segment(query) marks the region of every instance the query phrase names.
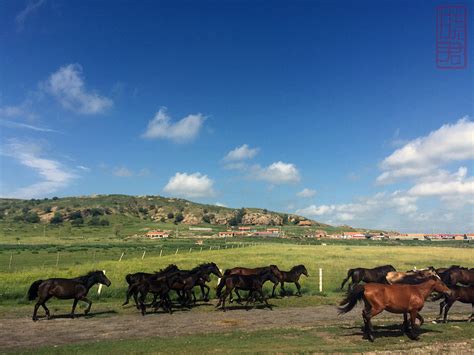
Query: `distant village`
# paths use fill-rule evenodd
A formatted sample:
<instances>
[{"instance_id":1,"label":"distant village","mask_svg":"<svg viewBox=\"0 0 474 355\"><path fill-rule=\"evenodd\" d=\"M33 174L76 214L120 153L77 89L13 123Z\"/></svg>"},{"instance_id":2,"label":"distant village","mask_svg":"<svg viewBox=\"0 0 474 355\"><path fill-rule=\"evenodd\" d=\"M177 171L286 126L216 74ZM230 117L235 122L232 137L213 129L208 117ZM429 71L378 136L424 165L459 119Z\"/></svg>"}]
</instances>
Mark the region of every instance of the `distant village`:
<instances>
[{"instance_id":1,"label":"distant village","mask_svg":"<svg viewBox=\"0 0 474 355\"><path fill-rule=\"evenodd\" d=\"M205 238L213 238L218 237L222 238L245 237L291 238L292 237L300 237L316 239L332 239L355 240L424 240L445 241L450 240L467 241L474 240L474 233L462 234L440 234L418 233L377 232L344 231L332 234L328 234L325 230L305 231L297 235L287 235L284 229L280 227L276 227L258 228L254 226L238 226L240 227L229 228L225 231L216 232L212 227L189 227L187 232L183 237L192 235L194 231L196 237ZM137 234L133 237L142 237L150 239L159 239L171 237L179 237L179 232L171 230L149 230L142 234Z\"/></svg>"}]
</instances>

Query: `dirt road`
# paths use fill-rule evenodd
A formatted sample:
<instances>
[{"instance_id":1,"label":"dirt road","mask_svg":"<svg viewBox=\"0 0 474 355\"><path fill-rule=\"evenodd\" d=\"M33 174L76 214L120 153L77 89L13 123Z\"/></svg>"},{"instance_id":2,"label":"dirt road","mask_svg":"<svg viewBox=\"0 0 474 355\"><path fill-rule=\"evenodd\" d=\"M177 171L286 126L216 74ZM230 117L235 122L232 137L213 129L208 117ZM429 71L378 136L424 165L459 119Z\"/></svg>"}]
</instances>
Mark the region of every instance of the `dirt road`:
<instances>
[{"instance_id":1,"label":"dirt road","mask_svg":"<svg viewBox=\"0 0 474 355\"><path fill-rule=\"evenodd\" d=\"M294 308L255 309L248 311L241 309L232 309L225 313L220 311L203 312L195 311L178 311L172 314L150 314L144 317L138 314L134 315L117 315L112 312L104 314L97 313L90 316L71 319L64 317L58 317L51 320L42 319L37 322L32 322L30 318L4 319L0 322L0 349L23 349L44 346L67 344L78 342L120 339L133 339L157 336L162 337L223 332L229 332L237 330L253 331L280 328L300 328L310 326L337 324L350 324L360 320L360 308L343 316L338 316L334 306L313 306L312 307ZM458 304L453 311L453 318L467 318L470 311L470 305ZM423 314L428 321L435 318L437 304L427 304ZM392 319L396 324L401 321L400 316L385 313L375 319L381 320Z\"/></svg>"}]
</instances>

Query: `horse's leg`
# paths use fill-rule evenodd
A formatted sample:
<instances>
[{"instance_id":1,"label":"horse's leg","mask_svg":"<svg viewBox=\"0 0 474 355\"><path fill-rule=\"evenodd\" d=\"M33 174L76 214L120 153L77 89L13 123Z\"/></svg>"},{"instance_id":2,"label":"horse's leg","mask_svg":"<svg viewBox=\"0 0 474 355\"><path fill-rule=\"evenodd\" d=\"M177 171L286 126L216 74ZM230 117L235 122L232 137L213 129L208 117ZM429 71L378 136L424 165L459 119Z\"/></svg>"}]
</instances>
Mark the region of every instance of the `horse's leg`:
<instances>
[{"instance_id":1,"label":"horse's leg","mask_svg":"<svg viewBox=\"0 0 474 355\"><path fill-rule=\"evenodd\" d=\"M129 303L130 295L130 291L131 285L129 285L127 289L126 295L126 299L124 303L121 305L123 306L127 305Z\"/></svg>"},{"instance_id":2,"label":"horse's leg","mask_svg":"<svg viewBox=\"0 0 474 355\"><path fill-rule=\"evenodd\" d=\"M407 313L403 313L404 319L404 320L403 324L402 329L405 334L408 334L409 330L408 314Z\"/></svg>"},{"instance_id":3,"label":"horse's leg","mask_svg":"<svg viewBox=\"0 0 474 355\"><path fill-rule=\"evenodd\" d=\"M444 308L444 315L443 322L446 323L447 323L447 319L448 313L450 309L454 302L448 299Z\"/></svg>"},{"instance_id":4,"label":"horse's leg","mask_svg":"<svg viewBox=\"0 0 474 355\"><path fill-rule=\"evenodd\" d=\"M46 316L48 320L51 319L50 312L46 305L46 302L52 297L50 296L46 298L41 305L45 311L46 315Z\"/></svg>"},{"instance_id":5,"label":"horse's leg","mask_svg":"<svg viewBox=\"0 0 474 355\"><path fill-rule=\"evenodd\" d=\"M225 303L225 301L229 293L230 293L230 296L232 292L231 288L230 290L226 288L226 290L224 294L223 294L221 298L222 302L222 306L223 312L226 312Z\"/></svg>"},{"instance_id":6,"label":"horse's leg","mask_svg":"<svg viewBox=\"0 0 474 355\"><path fill-rule=\"evenodd\" d=\"M237 303L241 304L242 300L242 299L237 289L236 289L233 291L237 294L238 298Z\"/></svg>"},{"instance_id":7,"label":"horse's leg","mask_svg":"<svg viewBox=\"0 0 474 355\"><path fill-rule=\"evenodd\" d=\"M371 330L369 326L370 314L370 307L369 309L367 304L366 306L362 312L362 316L364 323L363 334L364 332L363 338L368 339L373 342L374 341L373 336L371 333Z\"/></svg>"},{"instance_id":8,"label":"horse's leg","mask_svg":"<svg viewBox=\"0 0 474 355\"><path fill-rule=\"evenodd\" d=\"M295 284L297 288L297 295L300 296L301 296L301 286L297 280L295 283Z\"/></svg>"},{"instance_id":9,"label":"horse's leg","mask_svg":"<svg viewBox=\"0 0 474 355\"><path fill-rule=\"evenodd\" d=\"M411 330L409 335L410 339L415 340L419 340L419 338L417 332L418 326L417 328L416 322L418 311L415 309L414 309L410 311L410 316Z\"/></svg>"},{"instance_id":10,"label":"horse's leg","mask_svg":"<svg viewBox=\"0 0 474 355\"><path fill-rule=\"evenodd\" d=\"M261 298L265 304L266 306L270 308L270 310L272 310L272 306L268 303L267 298L264 296L263 291L261 288L259 291L258 291L261 297Z\"/></svg>"},{"instance_id":11,"label":"horse's leg","mask_svg":"<svg viewBox=\"0 0 474 355\"><path fill-rule=\"evenodd\" d=\"M474 303L472 303L471 314L469 318L468 317L468 322L471 322L473 317L474 317Z\"/></svg>"},{"instance_id":12,"label":"horse's leg","mask_svg":"<svg viewBox=\"0 0 474 355\"><path fill-rule=\"evenodd\" d=\"M281 281L281 293L283 296L287 293L286 292L284 288L284 281Z\"/></svg>"},{"instance_id":13,"label":"horse's leg","mask_svg":"<svg viewBox=\"0 0 474 355\"><path fill-rule=\"evenodd\" d=\"M446 300L443 300L440 304L440 309L438 317L439 320L441 320L443 316L443 310L446 304Z\"/></svg>"},{"instance_id":14,"label":"horse's leg","mask_svg":"<svg viewBox=\"0 0 474 355\"><path fill-rule=\"evenodd\" d=\"M418 314L417 312L417 318L420 322L419 328L420 327L424 324L424 319L419 312Z\"/></svg>"},{"instance_id":15,"label":"horse's leg","mask_svg":"<svg viewBox=\"0 0 474 355\"><path fill-rule=\"evenodd\" d=\"M208 286L204 284L205 285L201 285L201 290L203 298L204 301L207 302L209 301L210 286L209 288ZM206 291L203 290L206 289Z\"/></svg>"},{"instance_id":16,"label":"horse's leg","mask_svg":"<svg viewBox=\"0 0 474 355\"><path fill-rule=\"evenodd\" d=\"M88 303L88 307L87 308L84 312L85 316L86 315L90 312L92 304L92 301L87 298L84 296L79 299L82 301Z\"/></svg>"},{"instance_id":17,"label":"horse's leg","mask_svg":"<svg viewBox=\"0 0 474 355\"><path fill-rule=\"evenodd\" d=\"M74 315L75 309L79 300L78 298L75 298L73 302L71 313L71 318L74 318Z\"/></svg>"},{"instance_id":18,"label":"horse's leg","mask_svg":"<svg viewBox=\"0 0 474 355\"><path fill-rule=\"evenodd\" d=\"M274 284L272 292L272 297L275 297L275 293L276 287L277 287L279 283L277 282L275 283Z\"/></svg>"},{"instance_id":19,"label":"horse's leg","mask_svg":"<svg viewBox=\"0 0 474 355\"><path fill-rule=\"evenodd\" d=\"M41 302L39 301L35 304L34 309L34 310L32 318L33 321L37 321L38 320L37 313L39 306L40 308Z\"/></svg>"}]
</instances>

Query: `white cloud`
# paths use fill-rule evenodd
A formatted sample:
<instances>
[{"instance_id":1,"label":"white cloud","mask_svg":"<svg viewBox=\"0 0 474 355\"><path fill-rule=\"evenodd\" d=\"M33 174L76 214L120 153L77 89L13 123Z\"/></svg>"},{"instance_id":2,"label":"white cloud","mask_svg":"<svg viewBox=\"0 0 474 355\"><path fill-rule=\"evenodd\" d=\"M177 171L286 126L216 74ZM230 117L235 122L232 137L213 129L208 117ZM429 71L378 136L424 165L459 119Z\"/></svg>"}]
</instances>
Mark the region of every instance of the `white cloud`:
<instances>
[{"instance_id":1,"label":"white cloud","mask_svg":"<svg viewBox=\"0 0 474 355\"><path fill-rule=\"evenodd\" d=\"M198 172L190 174L177 172L173 177L172 176L164 188L163 191L169 194L180 197L191 198L210 197L215 195L213 188L214 183L207 175L203 175Z\"/></svg>"},{"instance_id":2,"label":"white cloud","mask_svg":"<svg viewBox=\"0 0 474 355\"><path fill-rule=\"evenodd\" d=\"M263 167L257 166L253 167L252 175L257 179L266 181L274 184L297 183L300 179L300 174L298 170L294 164L290 163L286 163L280 161L273 163L267 167L261 168Z\"/></svg>"},{"instance_id":3,"label":"white cloud","mask_svg":"<svg viewBox=\"0 0 474 355\"><path fill-rule=\"evenodd\" d=\"M242 160L251 159L258 153L259 149L260 148L251 148L246 144L241 145L243 146L237 147L229 152L224 158L225 161L238 161Z\"/></svg>"},{"instance_id":4,"label":"white cloud","mask_svg":"<svg viewBox=\"0 0 474 355\"><path fill-rule=\"evenodd\" d=\"M202 114L191 114L174 123L172 123L167 111L166 107L161 107L153 119L149 121L147 129L142 137L151 139L160 138L169 139L178 142L185 142L193 140L199 133L203 125L205 118Z\"/></svg>"},{"instance_id":5,"label":"white cloud","mask_svg":"<svg viewBox=\"0 0 474 355\"><path fill-rule=\"evenodd\" d=\"M38 145L25 143L13 140L2 149L2 155L8 156L18 160L20 164L32 169L41 177L40 181L31 185L14 190L10 197L23 198L33 198L42 197L60 190L68 186L77 176L67 169L58 161L41 157L41 149Z\"/></svg>"},{"instance_id":6,"label":"white cloud","mask_svg":"<svg viewBox=\"0 0 474 355\"><path fill-rule=\"evenodd\" d=\"M226 207L228 206L224 204L219 202L215 202L215 205L221 207Z\"/></svg>"},{"instance_id":7,"label":"white cloud","mask_svg":"<svg viewBox=\"0 0 474 355\"><path fill-rule=\"evenodd\" d=\"M114 175L120 177L129 177L133 176L133 172L132 171L125 167L121 167L114 169L113 172Z\"/></svg>"},{"instance_id":8,"label":"white cloud","mask_svg":"<svg viewBox=\"0 0 474 355\"><path fill-rule=\"evenodd\" d=\"M81 170L89 172L91 169L88 167L82 165L78 165L75 167Z\"/></svg>"},{"instance_id":9,"label":"white cloud","mask_svg":"<svg viewBox=\"0 0 474 355\"><path fill-rule=\"evenodd\" d=\"M57 131L52 129L41 127L23 123L10 121L6 120L1 120L0 118L0 125L2 125L6 127L14 128L27 129L40 132L56 132L57 134Z\"/></svg>"},{"instance_id":10,"label":"white cloud","mask_svg":"<svg viewBox=\"0 0 474 355\"><path fill-rule=\"evenodd\" d=\"M377 183L389 183L402 178L407 178L424 176L430 174L444 164L452 162L474 159L474 123L466 117L453 124L446 124L437 130L432 132L427 136L418 138L409 142L384 159L381 164L381 168L384 172L377 178Z\"/></svg>"},{"instance_id":11,"label":"white cloud","mask_svg":"<svg viewBox=\"0 0 474 355\"><path fill-rule=\"evenodd\" d=\"M436 196L446 199L450 199L454 198L458 199L465 199L468 203L474 201L474 177L467 177L467 167L460 167L457 172L450 174L446 171L442 170L432 176L422 179L411 188L409 189L408 193L413 196L423 197Z\"/></svg>"},{"instance_id":12,"label":"white cloud","mask_svg":"<svg viewBox=\"0 0 474 355\"><path fill-rule=\"evenodd\" d=\"M89 115L102 113L113 106L113 101L108 98L91 91L86 90L84 81L82 77L82 67L78 64L70 64L60 68L57 72L53 73L43 86L44 90L56 98L61 105L66 109L70 110L77 113Z\"/></svg>"},{"instance_id":13,"label":"white cloud","mask_svg":"<svg viewBox=\"0 0 474 355\"><path fill-rule=\"evenodd\" d=\"M312 189L304 188L303 190L297 193L298 198L299 197L306 198L310 198L316 195L316 191Z\"/></svg>"},{"instance_id":14,"label":"white cloud","mask_svg":"<svg viewBox=\"0 0 474 355\"><path fill-rule=\"evenodd\" d=\"M19 32L23 30L26 19L45 3L45 0L39 0L35 2L29 2L25 9L22 10L15 18L17 29Z\"/></svg>"}]
</instances>

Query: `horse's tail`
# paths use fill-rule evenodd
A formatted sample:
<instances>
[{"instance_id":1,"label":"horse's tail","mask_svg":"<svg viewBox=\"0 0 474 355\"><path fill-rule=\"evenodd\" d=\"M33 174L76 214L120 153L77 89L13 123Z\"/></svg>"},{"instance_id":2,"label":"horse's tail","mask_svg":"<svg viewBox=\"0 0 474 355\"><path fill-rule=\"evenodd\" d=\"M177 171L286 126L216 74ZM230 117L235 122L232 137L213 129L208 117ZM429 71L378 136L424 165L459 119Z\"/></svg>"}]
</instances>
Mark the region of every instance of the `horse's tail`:
<instances>
[{"instance_id":1,"label":"horse's tail","mask_svg":"<svg viewBox=\"0 0 474 355\"><path fill-rule=\"evenodd\" d=\"M222 289L224 288L226 280L226 276L230 273L226 272L228 271L227 269L223 276L220 280L220 281L216 288L216 297L219 298L221 297L222 293Z\"/></svg>"},{"instance_id":2,"label":"horse's tail","mask_svg":"<svg viewBox=\"0 0 474 355\"><path fill-rule=\"evenodd\" d=\"M133 282L132 277L134 275L130 274L128 274L125 276L126 282L130 285L132 285Z\"/></svg>"},{"instance_id":3,"label":"horse's tail","mask_svg":"<svg viewBox=\"0 0 474 355\"><path fill-rule=\"evenodd\" d=\"M349 279L350 278L351 278L355 270L356 269L349 269L347 275L347 276L343 281L340 288L342 290L345 284Z\"/></svg>"},{"instance_id":4,"label":"horse's tail","mask_svg":"<svg viewBox=\"0 0 474 355\"><path fill-rule=\"evenodd\" d=\"M28 291L28 298L31 302L31 300L35 300L38 296L38 291L39 287L43 281L44 280L38 280L34 282L33 282L30 287Z\"/></svg>"},{"instance_id":5,"label":"horse's tail","mask_svg":"<svg viewBox=\"0 0 474 355\"><path fill-rule=\"evenodd\" d=\"M364 285L356 285L353 289L348 291L346 298L341 301L339 305L342 307L338 307L339 312L337 313L342 314L347 313L353 309L359 300L360 301L361 301L364 295L365 288Z\"/></svg>"}]
</instances>

